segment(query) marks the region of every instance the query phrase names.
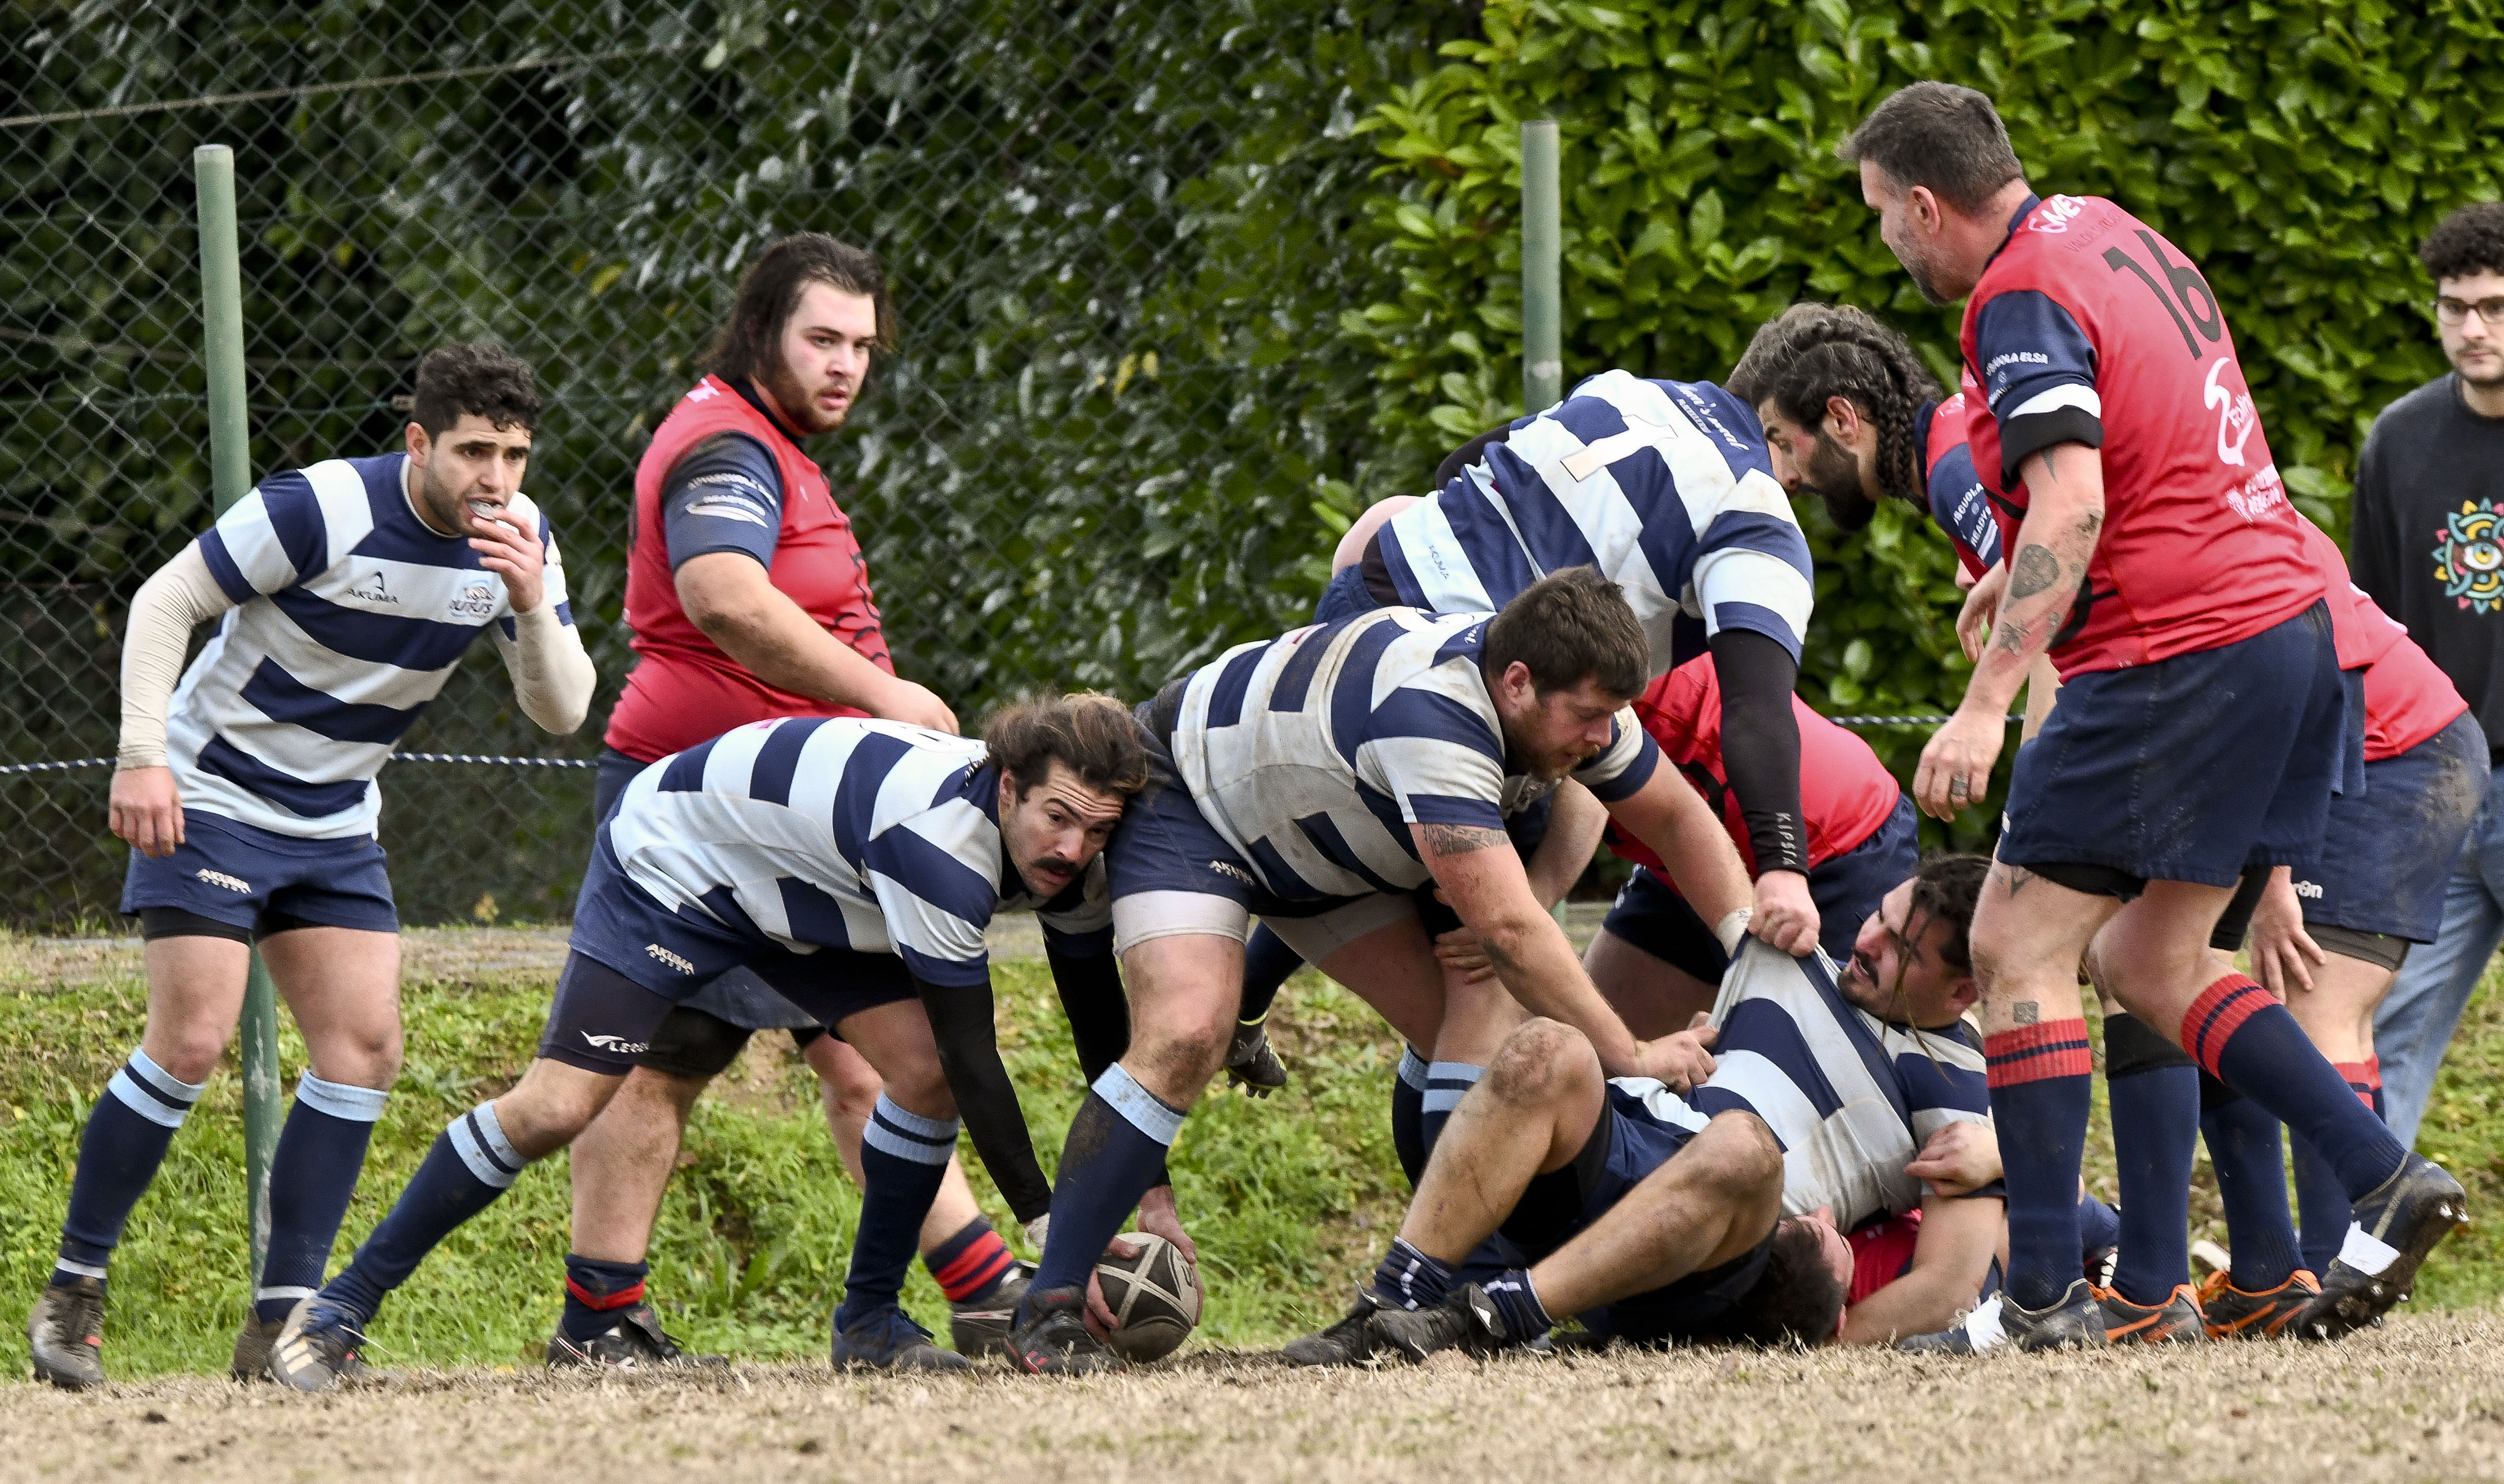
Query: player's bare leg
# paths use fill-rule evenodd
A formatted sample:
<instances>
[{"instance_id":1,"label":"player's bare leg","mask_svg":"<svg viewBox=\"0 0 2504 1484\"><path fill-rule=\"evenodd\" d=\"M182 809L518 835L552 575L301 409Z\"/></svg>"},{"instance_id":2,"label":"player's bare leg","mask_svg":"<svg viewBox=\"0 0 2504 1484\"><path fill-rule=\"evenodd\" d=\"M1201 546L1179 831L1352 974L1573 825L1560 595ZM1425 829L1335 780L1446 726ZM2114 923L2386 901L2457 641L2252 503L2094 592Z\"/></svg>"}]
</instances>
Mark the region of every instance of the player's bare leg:
<instances>
[{"instance_id":1,"label":"player's bare leg","mask_svg":"<svg viewBox=\"0 0 2504 1484\"><path fill-rule=\"evenodd\" d=\"M1553 1312L1570 1314L1660 1287L1744 1257L1772 1228L1781 1214L1782 1152L1761 1120L1743 1112L1719 1115L1679 1153L1570 1242L1528 1271L1542 1299Z\"/></svg>"},{"instance_id":2,"label":"player's bare leg","mask_svg":"<svg viewBox=\"0 0 2504 1484\"><path fill-rule=\"evenodd\" d=\"M397 933L316 925L274 933L260 942L262 958L307 1047L308 1060L275 1154L269 1181L270 1240L254 1297L254 1308L238 1334L230 1369L239 1380L262 1377L270 1348L294 1304L319 1289L389 1089L396 1081L403 1059L400 1006L400 944Z\"/></svg>"},{"instance_id":3,"label":"player's bare leg","mask_svg":"<svg viewBox=\"0 0 2504 1484\"><path fill-rule=\"evenodd\" d=\"M1237 927L1232 932L1187 931L1134 941L1122 954L1122 974L1130 1008L1131 1033L1128 1052L1098 1078L1072 1123L1057 1176L1045 1250L1011 1339L1012 1360L1027 1372L1079 1374L1121 1368L1121 1362L1086 1328L1087 1293L1096 1261L1162 1173L1167 1152L1200 1091L1221 1067L1232 1038L1241 992L1243 915L1222 911ZM1223 900L1174 892L1186 908Z\"/></svg>"},{"instance_id":4,"label":"player's bare leg","mask_svg":"<svg viewBox=\"0 0 2504 1484\"><path fill-rule=\"evenodd\" d=\"M666 1074L640 1065L626 1077L614 1096L572 1147L573 1252L602 1261L632 1264L645 1261L651 1235L681 1143L690 1110L711 1080Z\"/></svg>"},{"instance_id":5,"label":"player's bare leg","mask_svg":"<svg viewBox=\"0 0 2504 1484\"><path fill-rule=\"evenodd\" d=\"M2092 1064L2076 977L2080 955L2122 906L2116 897L2074 890L2025 868L1995 862L1979 900L1970 935L1994 1112L2007 1182L2010 1259L2002 1300L1978 1310L1983 1329L1962 1328L1905 1341L1906 1348L1965 1351L2007 1340L2028 1349L2104 1344L2104 1320L2080 1273L2076 1198L2088 1119ZM2213 910L2195 942L2204 949Z\"/></svg>"},{"instance_id":6,"label":"player's bare leg","mask_svg":"<svg viewBox=\"0 0 2504 1484\"><path fill-rule=\"evenodd\" d=\"M93 1104L81 1144L80 1178L74 1180L58 1262L28 1313L29 1351L38 1379L77 1390L101 1383L102 1320L106 1299L106 1265L130 1211L148 1187L173 1136L203 1089L240 1016L250 950L246 945L224 937L185 935L152 939L145 948L150 1010L139 1049Z\"/></svg>"}]
</instances>

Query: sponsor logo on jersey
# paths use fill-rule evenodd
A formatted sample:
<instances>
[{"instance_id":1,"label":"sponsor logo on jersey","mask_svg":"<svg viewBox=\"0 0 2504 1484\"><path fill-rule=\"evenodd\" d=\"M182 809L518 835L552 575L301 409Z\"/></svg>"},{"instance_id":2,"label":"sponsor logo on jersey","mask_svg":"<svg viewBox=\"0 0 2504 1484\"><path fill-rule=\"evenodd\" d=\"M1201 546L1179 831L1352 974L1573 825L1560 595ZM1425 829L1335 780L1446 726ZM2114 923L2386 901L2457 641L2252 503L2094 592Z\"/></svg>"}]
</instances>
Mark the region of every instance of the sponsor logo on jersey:
<instances>
[{"instance_id":1,"label":"sponsor logo on jersey","mask_svg":"<svg viewBox=\"0 0 2504 1484\"><path fill-rule=\"evenodd\" d=\"M196 879L207 884L220 887L238 893L249 893L252 888L246 880L230 875L207 869L201 869L194 873Z\"/></svg>"},{"instance_id":2,"label":"sponsor logo on jersey","mask_svg":"<svg viewBox=\"0 0 2504 1484\"><path fill-rule=\"evenodd\" d=\"M2069 223L2085 212L2085 202L2078 198L2064 194L2046 198L2025 224L2032 230L2051 234L2067 232Z\"/></svg>"},{"instance_id":3,"label":"sponsor logo on jersey","mask_svg":"<svg viewBox=\"0 0 2504 1484\"><path fill-rule=\"evenodd\" d=\"M2307 880L2297 880L2293 882L2293 890L2300 898L2308 900L2320 900L2323 895L2323 888L2319 883Z\"/></svg>"},{"instance_id":4,"label":"sponsor logo on jersey","mask_svg":"<svg viewBox=\"0 0 2504 1484\"><path fill-rule=\"evenodd\" d=\"M692 402L701 402L721 395L719 390L709 384L700 383L687 394L683 399Z\"/></svg>"},{"instance_id":5,"label":"sponsor logo on jersey","mask_svg":"<svg viewBox=\"0 0 2504 1484\"><path fill-rule=\"evenodd\" d=\"M2246 464L2243 449L2257 427L2256 411L2248 392L2231 392L2219 383L2219 375L2231 365L2229 359L2222 356L2211 363L2204 385L2204 405L2211 409L2220 409L2216 450L2221 462L2239 467Z\"/></svg>"},{"instance_id":6,"label":"sponsor logo on jersey","mask_svg":"<svg viewBox=\"0 0 2504 1484\"><path fill-rule=\"evenodd\" d=\"M648 1051L648 1043L627 1041L615 1035L581 1032L583 1039L592 1047L620 1054L639 1055Z\"/></svg>"},{"instance_id":7,"label":"sponsor logo on jersey","mask_svg":"<svg viewBox=\"0 0 2504 1484\"><path fill-rule=\"evenodd\" d=\"M2283 485L2273 463L2228 493L2227 503L2247 522L2254 522L2286 509Z\"/></svg>"},{"instance_id":8,"label":"sponsor logo on jersey","mask_svg":"<svg viewBox=\"0 0 2504 1484\"><path fill-rule=\"evenodd\" d=\"M349 588L349 595L365 602L395 605L399 605L399 598L389 593L383 572L379 569L374 569L362 582Z\"/></svg>"},{"instance_id":9,"label":"sponsor logo on jersey","mask_svg":"<svg viewBox=\"0 0 2504 1484\"><path fill-rule=\"evenodd\" d=\"M2006 366L2012 364L2049 365L2050 360L2049 355L2039 352L2023 351L2007 353L1995 358L1986 365L1984 373L1987 378Z\"/></svg>"},{"instance_id":10,"label":"sponsor logo on jersey","mask_svg":"<svg viewBox=\"0 0 2504 1484\"><path fill-rule=\"evenodd\" d=\"M693 975L695 967L690 960L657 944L647 944L645 950L647 955L684 975Z\"/></svg>"},{"instance_id":11,"label":"sponsor logo on jersey","mask_svg":"<svg viewBox=\"0 0 2504 1484\"><path fill-rule=\"evenodd\" d=\"M449 604L449 611L455 617L483 621L493 612L495 602L492 588L485 581L473 581L466 584Z\"/></svg>"},{"instance_id":12,"label":"sponsor logo on jersey","mask_svg":"<svg viewBox=\"0 0 2504 1484\"><path fill-rule=\"evenodd\" d=\"M1224 861L1212 860L1207 863L1211 870L1248 885L1257 886L1255 880L1247 871Z\"/></svg>"},{"instance_id":13,"label":"sponsor logo on jersey","mask_svg":"<svg viewBox=\"0 0 2504 1484\"><path fill-rule=\"evenodd\" d=\"M2437 564L2435 577L2445 584L2445 594L2461 608L2483 614L2504 606L2504 514L2492 500L2464 501L2436 534L2439 542L2432 554Z\"/></svg>"}]
</instances>

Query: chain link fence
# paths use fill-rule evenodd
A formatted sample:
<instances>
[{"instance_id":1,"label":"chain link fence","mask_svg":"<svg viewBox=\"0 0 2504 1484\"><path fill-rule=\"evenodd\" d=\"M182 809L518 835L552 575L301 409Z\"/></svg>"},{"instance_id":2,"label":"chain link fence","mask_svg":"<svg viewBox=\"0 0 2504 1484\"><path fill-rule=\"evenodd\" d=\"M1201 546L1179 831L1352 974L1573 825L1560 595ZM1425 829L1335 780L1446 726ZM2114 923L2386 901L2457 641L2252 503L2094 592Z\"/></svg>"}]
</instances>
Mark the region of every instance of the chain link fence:
<instances>
[{"instance_id":1,"label":"chain link fence","mask_svg":"<svg viewBox=\"0 0 2504 1484\"><path fill-rule=\"evenodd\" d=\"M34 3L0 51L0 766L110 757L115 747L122 614L137 584L207 524L210 500L191 150L203 142L236 148L254 474L398 447L416 358L447 339L495 338L535 364L550 401L526 486L553 519L603 692L580 735L552 740L520 716L491 645L478 644L402 752L589 759L630 659L621 609L633 470L650 431L682 390L746 261L782 232L821 228L879 251L888 266L902 335L845 431L813 444L858 526L898 665L974 720L986 705L1028 688L1089 684L1134 696L1234 640L1292 623L1313 597L1317 492L1360 462L1363 372L1325 353L1344 296L1333 275L1365 271L1343 242L1369 157L1351 130L1364 89L1468 21L1447 7L1171 6L1117 0L871 0L852 8L604 3L383 5L372 0ZM565 916L587 845L589 770L401 760L385 771L382 829L409 923ZM103 922L115 909L125 851L104 828L109 768L0 772L1 920L33 927Z\"/></svg>"}]
</instances>

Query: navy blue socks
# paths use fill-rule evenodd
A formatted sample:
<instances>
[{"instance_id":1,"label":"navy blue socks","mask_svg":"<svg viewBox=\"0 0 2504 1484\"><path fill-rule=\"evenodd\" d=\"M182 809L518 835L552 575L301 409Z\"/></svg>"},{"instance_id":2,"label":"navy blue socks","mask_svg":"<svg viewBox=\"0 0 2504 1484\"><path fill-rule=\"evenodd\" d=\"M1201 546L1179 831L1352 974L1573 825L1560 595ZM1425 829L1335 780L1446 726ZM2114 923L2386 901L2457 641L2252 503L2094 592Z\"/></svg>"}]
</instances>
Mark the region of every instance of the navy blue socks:
<instances>
[{"instance_id":1,"label":"navy blue socks","mask_svg":"<svg viewBox=\"0 0 2504 1484\"><path fill-rule=\"evenodd\" d=\"M586 1258L571 1253L566 1258L566 1297L560 1328L565 1338L584 1344L617 1324L616 1313L644 1300L649 1267L646 1261L625 1262Z\"/></svg>"},{"instance_id":2,"label":"navy blue socks","mask_svg":"<svg viewBox=\"0 0 2504 1484\"><path fill-rule=\"evenodd\" d=\"M2190 1279L2188 1243L2189 1185L2196 1153L2200 1103L2200 1071L2187 1057L2135 1017L2117 1013L2104 1019L2109 1110L2117 1163L2120 1237L2111 1289L2132 1303L2159 1306Z\"/></svg>"},{"instance_id":3,"label":"navy blue socks","mask_svg":"<svg viewBox=\"0 0 2504 1484\"><path fill-rule=\"evenodd\" d=\"M2282 1285L2300 1263L2296 1233L2286 1195L2285 1164L2278 1121L2266 1110L2204 1072L2201 1126L2224 1208L2232 1261L2228 1282L2246 1294L2266 1293Z\"/></svg>"},{"instance_id":4,"label":"navy blue socks","mask_svg":"<svg viewBox=\"0 0 2504 1484\"><path fill-rule=\"evenodd\" d=\"M2057 1302L2080 1275L2077 1190L2091 1103L2092 1052L2083 1018L2072 1017L1990 1034L1984 1040L1991 1097L2005 1175L2010 1243L2006 1292L2010 1300L2028 1310L2041 1310Z\"/></svg>"},{"instance_id":5,"label":"navy blue socks","mask_svg":"<svg viewBox=\"0 0 2504 1484\"><path fill-rule=\"evenodd\" d=\"M2220 1080L2277 1116L2292 1134L2317 1152L2350 1200L2372 1192L2401 1168L2407 1154L2383 1124L2314 1048L2293 1017L2268 992L2239 973L2221 977L2199 996L2184 1017L2181 1041L2185 1051Z\"/></svg>"},{"instance_id":6,"label":"navy blue socks","mask_svg":"<svg viewBox=\"0 0 2504 1484\"><path fill-rule=\"evenodd\" d=\"M1426 1089L1429 1064L1413 1047L1405 1047L1392 1091L1391 1120L1394 1146L1398 1160L1413 1191L1422 1176L1427 1157L1427 1146L1423 1129L1423 1102Z\"/></svg>"},{"instance_id":7,"label":"navy blue socks","mask_svg":"<svg viewBox=\"0 0 2504 1484\"><path fill-rule=\"evenodd\" d=\"M959 1121L927 1119L904 1109L882 1092L865 1130L861 1154L865 1191L843 1301L833 1319L838 1333L882 1309L895 1305L918 1246L920 1230L937 1194L956 1143Z\"/></svg>"},{"instance_id":8,"label":"navy blue socks","mask_svg":"<svg viewBox=\"0 0 2504 1484\"><path fill-rule=\"evenodd\" d=\"M1161 1180L1165 1158L1187 1114L1155 1097L1117 1062L1098 1077L1070 1127L1057 1177L1047 1241L1030 1292L1084 1286L1111 1239L1120 1232L1143 1194Z\"/></svg>"},{"instance_id":9,"label":"navy blue socks","mask_svg":"<svg viewBox=\"0 0 2504 1484\"><path fill-rule=\"evenodd\" d=\"M103 1280L112 1251L118 1245L128 1216L159 1167L172 1139L206 1087L181 1083L157 1066L142 1050L134 1049L126 1064L115 1073L93 1106L85 1129L52 1284L63 1287L85 1276Z\"/></svg>"},{"instance_id":10,"label":"navy blue socks","mask_svg":"<svg viewBox=\"0 0 2504 1484\"><path fill-rule=\"evenodd\" d=\"M346 1269L323 1288L322 1296L345 1306L363 1323L370 1323L385 1296L408 1278L428 1254L462 1224L491 1204L509 1188L527 1162L504 1136L492 1100L454 1120L437 1139L394 1206L364 1243Z\"/></svg>"},{"instance_id":11,"label":"navy blue socks","mask_svg":"<svg viewBox=\"0 0 2504 1484\"><path fill-rule=\"evenodd\" d=\"M1420 1128L1424 1156L1429 1158L1451 1113L1461 1099L1483 1076L1484 1068L1464 1062L1436 1061L1429 1064L1427 1082L1422 1100Z\"/></svg>"},{"instance_id":12,"label":"navy blue socks","mask_svg":"<svg viewBox=\"0 0 2504 1484\"><path fill-rule=\"evenodd\" d=\"M1542 1305L1526 1269L1514 1267L1483 1284L1482 1289L1505 1322L1507 1339L1516 1344L1526 1344L1548 1333L1554 1322Z\"/></svg>"},{"instance_id":13,"label":"navy blue socks","mask_svg":"<svg viewBox=\"0 0 2504 1484\"><path fill-rule=\"evenodd\" d=\"M1265 1019L1286 980L1304 966L1304 959L1265 923L1255 929L1246 945L1243 986L1238 1014L1239 1022L1248 1024Z\"/></svg>"},{"instance_id":14,"label":"navy blue socks","mask_svg":"<svg viewBox=\"0 0 2504 1484\"><path fill-rule=\"evenodd\" d=\"M283 1320L296 1301L313 1294L319 1287L388 1093L382 1090L327 1082L307 1072L299 1078L295 1101L274 1155L269 1185L270 1242L255 1297L255 1314L263 1324Z\"/></svg>"},{"instance_id":15,"label":"navy blue socks","mask_svg":"<svg viewBox=\"0 0 2504 1484\"><path fill-rule=\"evenodd\" d=\"M1429 1308L1441 1303L1459 1280L1455 1268L1419 1251L1404 1238L1395 1238L1389 1252L1377 1266L1372 1285L1374 1294L1392 1306L1408 1309Z\"/></svg>"}]
</instances>

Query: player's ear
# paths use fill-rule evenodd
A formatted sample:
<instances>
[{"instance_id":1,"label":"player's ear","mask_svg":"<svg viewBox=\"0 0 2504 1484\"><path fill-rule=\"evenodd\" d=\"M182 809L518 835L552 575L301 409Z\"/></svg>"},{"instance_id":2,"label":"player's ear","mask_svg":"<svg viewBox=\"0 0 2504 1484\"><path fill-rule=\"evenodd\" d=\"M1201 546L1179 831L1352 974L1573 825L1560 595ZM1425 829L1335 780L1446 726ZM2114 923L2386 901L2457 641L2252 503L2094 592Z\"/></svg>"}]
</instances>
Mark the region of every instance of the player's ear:
<instances>
[{"instance_id":1,"label":"player's ear","mask_svg":"<svg viewBox=\"0 0 2504 1484\"><path fill-rule=\"evenodd\" d=\"M423 467L428 457L431 443L425 428L414 419L405 426L405 446L410 457Z\"/></svg>"},{"instance_id":2,"label":"player's ear","mask_svg":"<svg viewBox=\"0 0 2504 1484\"><path fill-rule=\"evenodd\" d=\"M1835 396L1827 397L1825 408L1826 431L1838 441L1847 441L1858 432L1861 420L1859 408L1848 397Z\"/></svg>"}]
</instances>

